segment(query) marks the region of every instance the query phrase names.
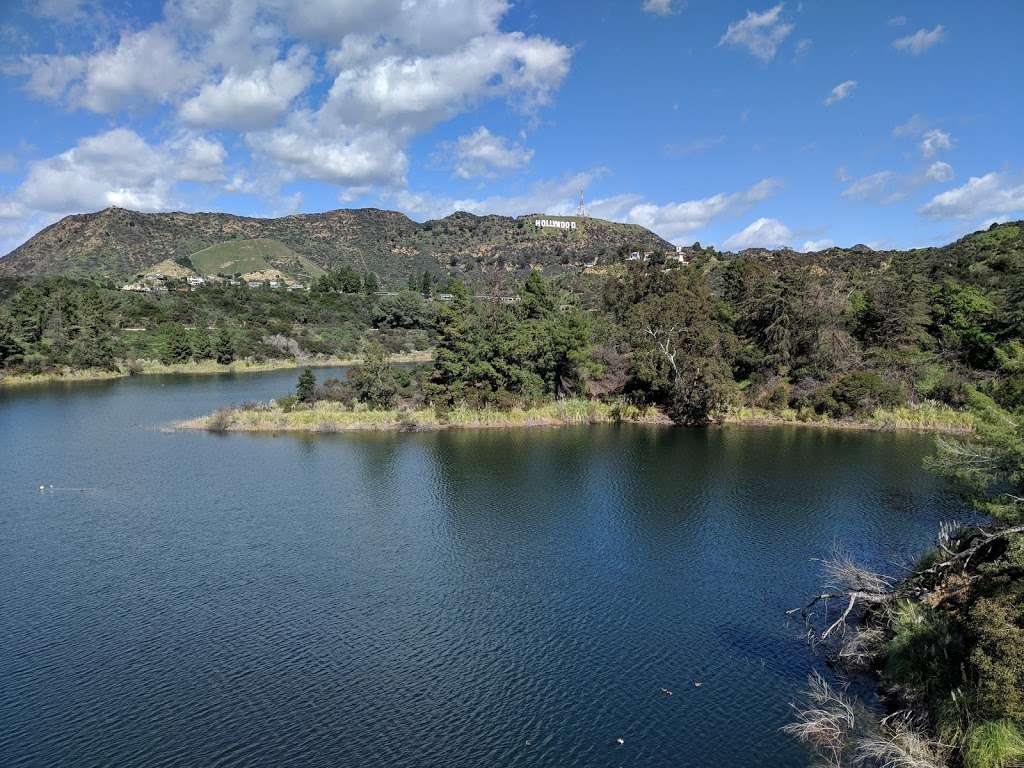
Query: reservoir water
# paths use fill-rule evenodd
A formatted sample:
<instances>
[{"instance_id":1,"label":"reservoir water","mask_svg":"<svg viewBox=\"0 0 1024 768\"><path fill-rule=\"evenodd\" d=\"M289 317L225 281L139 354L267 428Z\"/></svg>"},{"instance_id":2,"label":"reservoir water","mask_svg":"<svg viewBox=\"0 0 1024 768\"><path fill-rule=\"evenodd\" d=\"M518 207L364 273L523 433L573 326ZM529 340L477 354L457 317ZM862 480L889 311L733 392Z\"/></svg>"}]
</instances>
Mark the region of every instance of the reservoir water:
<instances>
[{"instance_id":1,"label":"reservoir water","mask_svg":"<svg viewBox=\"0 0 1024 768\"><path fill-rule=\"evenodd\" d=\"M294 370L267 374L211 377L154 377L0 392L0 766L13 766L538 767L806 766L809 759L780 730L813 662L786 612L820 588L819 559L839 544L866 563L893 572L927 544L941 520L962 513L955 498L920 466L933 438L917 435L735 427L692 430L623 425L554 429L309 436L231 435L163 431L164 425L232 403L279 396L294 387Z\"/></svg>"}]
</instances>

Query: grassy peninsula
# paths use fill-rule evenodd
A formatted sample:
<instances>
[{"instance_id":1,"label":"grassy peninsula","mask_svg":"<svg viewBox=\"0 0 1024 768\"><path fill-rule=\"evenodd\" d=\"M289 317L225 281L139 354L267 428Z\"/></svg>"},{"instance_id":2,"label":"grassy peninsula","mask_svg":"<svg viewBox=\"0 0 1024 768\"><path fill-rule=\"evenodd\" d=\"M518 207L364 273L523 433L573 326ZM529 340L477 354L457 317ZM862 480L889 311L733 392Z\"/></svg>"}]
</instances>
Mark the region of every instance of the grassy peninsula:
<instances>
[{"instance_id":1,"label":"grassy peninsula","mask_svg":"<svg viewBox=\"0 0 1024 768\"><path fill-rule=\"evenodd\" d=\"M573 398L529 406L468 408L464 406L444 411L430 407L410 408L373 408L324 400L305 405L295 403L290 396L279 401L244 404L178 423L177 428L225 432L305 432L326 433L381 430L404 431L522 427L547 427L607 423L635 423L671 425L671 419L655 407L641 408L621 400L611 402ZM948 433L970 432L973 421L971 414L934 403L922 403L893 409L879 409L858 419L836 419L825 417L803 419L794 411L780 413L750 408L738 408L723 415L722 423L752 426L804 426L837 429L888 431L895 430Z\"/></svg>"}]
</instances>

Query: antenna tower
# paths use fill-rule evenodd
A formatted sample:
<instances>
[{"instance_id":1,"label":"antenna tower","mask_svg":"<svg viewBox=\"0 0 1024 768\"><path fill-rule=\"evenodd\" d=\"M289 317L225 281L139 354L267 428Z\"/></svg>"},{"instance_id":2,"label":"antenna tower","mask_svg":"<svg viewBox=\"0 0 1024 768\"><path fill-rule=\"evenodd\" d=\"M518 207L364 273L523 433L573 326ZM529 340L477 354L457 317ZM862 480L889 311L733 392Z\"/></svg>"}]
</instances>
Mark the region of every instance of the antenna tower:
<instances>
[{"instance_id":1,"label":"antenna tower","mask_svg":"<svg viewBox=\"0 0 1024 768\"><path fill-rule=\"evenodd\" d=\"M587 215L584 203L584 194L581 188L579 195L579 202L577 212L577 217L586 217Z\"/></svg>"}]
</instances>

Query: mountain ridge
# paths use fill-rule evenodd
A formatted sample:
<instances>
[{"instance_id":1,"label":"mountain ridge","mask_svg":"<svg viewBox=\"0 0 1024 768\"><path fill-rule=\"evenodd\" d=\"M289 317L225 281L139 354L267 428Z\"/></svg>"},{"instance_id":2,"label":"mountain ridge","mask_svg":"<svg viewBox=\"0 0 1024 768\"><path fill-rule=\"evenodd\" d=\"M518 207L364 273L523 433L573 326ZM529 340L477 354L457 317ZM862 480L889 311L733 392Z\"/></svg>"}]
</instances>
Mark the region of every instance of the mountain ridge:
<instances>
[{"instance_id":1,"label":"mountain ridge","mask_svg":"<svg viewBox=\"0 0 1024 768\"><path fill-rule=\"evenodd\" d=\"M376 208L342 209L272 218L250 217L218 212L176 212L144 213L111 206L98 212L70 215L48 226L0 260L0 276L20 277L54 275L111 279L126 279L165 259L181 259L207 248L237 240L271 239L277 241L324 269L346 265L363 272L375 272L386 281L396 282L423 271L474 280L510 273L520 274L536 267L555 275L591 259L612 260L629 251L669 251L675 246L639 225L618 223L587 217L530 214L514 217L456 212L448 216L419 223L400 212ZM532 223L537 216L576 223L576 229L537 228Z\"/></svg>"}]
</instances>

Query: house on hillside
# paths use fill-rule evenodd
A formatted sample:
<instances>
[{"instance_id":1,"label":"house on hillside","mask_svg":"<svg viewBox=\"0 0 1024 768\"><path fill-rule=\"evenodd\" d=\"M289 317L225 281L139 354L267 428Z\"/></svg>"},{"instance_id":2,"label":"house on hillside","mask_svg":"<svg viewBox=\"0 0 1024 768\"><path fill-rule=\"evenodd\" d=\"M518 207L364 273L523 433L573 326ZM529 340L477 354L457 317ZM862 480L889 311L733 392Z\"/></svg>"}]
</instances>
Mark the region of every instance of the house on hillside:
<instances>
[{"instance_id":1,"label":"house on hillside","mask_svg":"<svg viewBox=\"0 0 1024 768\"><path fill-rule=\"evenodd\" d=\"M152 291L152 288L144 283L140 282L125 284L120 290L124 291L144 293L148 293Z\"/></svg>"}]
</instances>

